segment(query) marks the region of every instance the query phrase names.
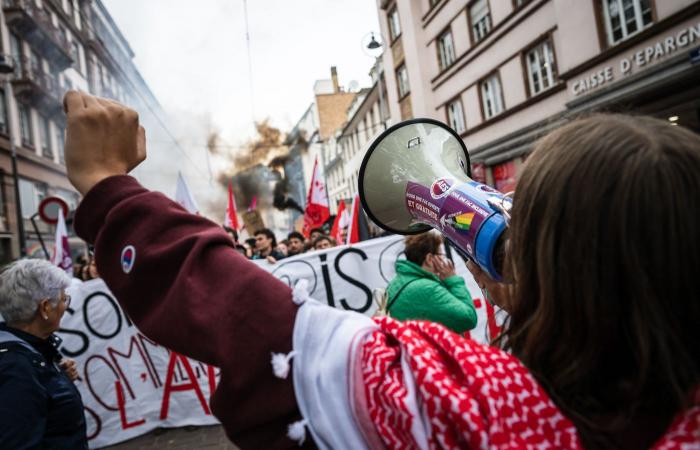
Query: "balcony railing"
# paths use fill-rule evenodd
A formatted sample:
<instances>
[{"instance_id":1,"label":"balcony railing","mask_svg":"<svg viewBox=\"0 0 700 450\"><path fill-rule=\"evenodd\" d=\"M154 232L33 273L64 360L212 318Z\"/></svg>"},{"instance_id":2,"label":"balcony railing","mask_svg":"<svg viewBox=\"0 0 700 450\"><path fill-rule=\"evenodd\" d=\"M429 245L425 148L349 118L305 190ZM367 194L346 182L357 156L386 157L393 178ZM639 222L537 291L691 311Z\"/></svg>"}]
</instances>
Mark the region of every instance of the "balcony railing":
<instances>
[{"instance_id":1,"label":"balcony railing","mask_svg":"<svg viewBox=\"0 0 700 450\"><path fill-rule=\"evenodd\" d=\"M19 102L32 105L49 116L53 116L62 112L62 100L63 92L56 78L37 67L33 66L28 58L24 57L16 66L15 75L12 82L15 96Z\"/></svg>"},{"instance_id":2,"label":"balcony railing","mask_svg":"<svg viewBox=\"0 0 700 450\"><path fill-rule=\"evenodd\" d=\"M62 70L70 66L73 61L71 49L66 36L60 29L53 25L50 14L45 9L37 7L34 0L3 0L3 10L9 27L39 52L43 54L57 69Z\"/></svg>"}]
</instances>

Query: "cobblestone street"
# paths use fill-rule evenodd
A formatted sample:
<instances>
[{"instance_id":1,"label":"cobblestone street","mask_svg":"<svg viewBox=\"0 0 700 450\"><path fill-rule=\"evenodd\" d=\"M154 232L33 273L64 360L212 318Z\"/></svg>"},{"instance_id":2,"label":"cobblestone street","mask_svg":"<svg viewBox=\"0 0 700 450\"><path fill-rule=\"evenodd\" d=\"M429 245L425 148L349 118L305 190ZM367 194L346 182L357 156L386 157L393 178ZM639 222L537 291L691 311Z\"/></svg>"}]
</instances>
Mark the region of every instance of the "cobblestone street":
<instances>
[{"instance_id":1,"label":"cobblestone street","mask_svg":"<svg viewBox=\"0 0 700 450\"><path fill-rule=\"evenodd\" d=\"M239 449L229 441L220 425L213 426L189 427L170 429L161 428L147 434L119 444L105 448L112 450L171 449L192 449L221 450L235 450Z\"/></svg>"}]
</instances>

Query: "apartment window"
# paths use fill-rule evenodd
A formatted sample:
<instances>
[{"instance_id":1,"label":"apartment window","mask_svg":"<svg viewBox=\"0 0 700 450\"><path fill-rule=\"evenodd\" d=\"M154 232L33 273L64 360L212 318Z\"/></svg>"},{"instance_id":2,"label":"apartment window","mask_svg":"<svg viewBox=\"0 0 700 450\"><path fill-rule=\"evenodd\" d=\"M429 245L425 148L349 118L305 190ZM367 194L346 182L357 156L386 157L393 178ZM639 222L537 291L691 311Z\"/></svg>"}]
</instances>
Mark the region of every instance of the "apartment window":
<instances>
[{"instance_id":1,"label":"apartment window","mask_svg":"<svg viewBox=\"0 0 700 450\"><path fill-rule=\"evenodd\" d=\"M21 133L22 145L27 146L33 147L34 143L31 128L31 116L30 111L25 105L19 104L18 106L20 122L20 129Z\"/></svg>"},{"instance_id":2,"label":"apartment window","mask_svg":"<svg viewBox=\"0 0 700 450\"><path fill-rule=\"evenodd\" d=\"M440 70L442 70L452 65L456 59L455 54L454 44L452 35L451 30L448 30L438 37L438 58Z\"/></svg>"},{"instance_id":3,"label":"apartment window","mask_svg":"<svg viewBox=\"0 0 700 450\"><path fill-rule=\"evenodd\" d=\"M538 45L527 53L525 57L526 61L530 94L535 95L552 87L556 82L557 75L554 56L551 43L548 39Z\"/></svg>"},{"instance_id":4,"label":"apartment window","mask_svg":"<svg viewBox=\"0 0 700 450\"><path fill-rule=\"evenodd\" d=\"M447 104L447 110L448 122L449 126L459 134L463 133L466 129L462 103L460 99L456 99Z\"/></svg>"},{"instance_id":5,"label":"apartment window","mask_svg":"<svg viewBox=\"0 0 700 450\"><path fill-rule=\"evenodd\" d=\"M0 90L0 133L7 134L8 132L7 120L6 99L4 90Z\"/></svg>"},{"instance_id":6,"label":"apartment window","mask_svg":"<svg viewBox=\"0 0 700 450\"><path fill-rule=\"evenodd\" d=\"M635 34L644 28L652 22L652 12L650 0L602 0L602 4L606 31L609 45L613 45Z\"/></svg>"},{"instance_id":7,"label":"apartment window","mask_svg":"<svg viewBox=\"0 0 700 450\"><path fill-rule=\"evenodd\" d=\"M401 35L401 31L398 12L397 7L393 7L388 14L388 20L390 36L392 42Z\"/></svg>"},{"instance_id":8,"label":"apartment window","mask_svg":"<svg viewBox=\"0 0 700 450\"><path fill-rule=\"evenodd\" d=\"M471 28L472 26L473 38L475 43L483 39L489 32L491 28L491 21L488 0L477 0L470 8Z\"/></svg>"},{"instance_id":9,"label":"apartment window","mask_svg":"<svg viewBox=\"0 0 700 450\"><path fill-rule=\"evenodd\" d=\"M401 65L396 71L396 75L398 87L399 95L399 99L401 99L407 95L410 91L408 75L405 65Z\"/></svg>"},{"instance_id":10,"label":"apartment window","mask_svg":"<svg viewBox=\"0 0 700 450\"><path fill-rule=\"evenodd\" d=\"M498 75L494 74L481 82L481 87L482 107L485 119L487 120L501 113L504 109L502 95L501 84Z\"/></svg>"},{"instance_id":11,"label":"apartment window","mask_svg":"<svg viewBox=\"0 0 700 450\"><path fill-rule=\"evenodd\" d=\"M19 182L19 188L21 196L21 204L22 214L25 219L29 219L37 212L39 204L47 195L47 188L44 184L32 181L20 177Z\"/></svg>"},{"instance_id":12,"label":"apartment window","mask_svg":"<svg viewBox=\"0 0 700 450\"><path fill-rule=\"evenodd\" d=\"M15 75L20 76L21 72L22 50L21 41L14 33L10 33L10 40L11 54L14 60L15 64Z\"/></svg>"},{"instance_id":13,"label":"apartment window","mask_svg":"<svg viewBox=\"0 0 700 450\"><path fill-rule=\"evenodd\" d=\"M47 118L39 114L39 127L40 143L42 154L45 158L53 159L53 154L50 141L50 126L49 122Z\"/></svg>"},{"instance_id":14,"label":"apartment window","mask_svg":"<svg viewBox=\"0 0 700 450\"><path fill-rule=\"evenodd\" d=\"M81 56L81 44L74 39L71 43L71 55L74 61L73 67L81 73L85 73L83 66Z\"/></svg>"},{"instance_id":15,"label":"apartment window","mask_svg":"<svg viewBox=\"0 0 700 450\"><path fill-rule=\"evenodd\" d=\"M34 50L30 50L30 63L31 71L32 75L37 76L41 74L41 62L39 57Z\"/></svg>"},{"instance_id":16,"label":"apartment window","mask_svg":"<svg viewBox=\"0 0 700 450\"><path fill-rule=\"evenodd\" d=\"M60 163L65 165L65 134L64 129L59 126L56 126L56 137L57 149Z\"/></svg>"}]
</instances>

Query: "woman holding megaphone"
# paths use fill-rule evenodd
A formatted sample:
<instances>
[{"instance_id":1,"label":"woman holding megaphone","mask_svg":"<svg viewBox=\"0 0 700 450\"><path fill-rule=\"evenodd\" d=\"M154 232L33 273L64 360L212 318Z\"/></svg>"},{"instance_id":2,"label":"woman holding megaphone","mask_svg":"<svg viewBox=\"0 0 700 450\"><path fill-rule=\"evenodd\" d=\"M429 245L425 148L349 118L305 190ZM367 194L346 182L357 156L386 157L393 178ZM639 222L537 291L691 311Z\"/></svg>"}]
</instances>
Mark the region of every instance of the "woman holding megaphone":
<instances>
[{"instance_id":1,"label":"woman holding megaphone","mask_svg":"<svg viewBox=\"0 0 700 450\"><path fill-rule=\"evenodd\" d=\"M238 254L222 228L202 217L191 215L161 194L146 190L126 174L145 158L145 138L135 113L117 103L70 91L65 98L68 122L66 157L69 180L85 197L75 216L76 232L96 247L98 270L139 329L163 346L221 368L221 377L210 404L229 435L241 448L455 448L664 448L697 447L699 439L700 304L696 282L700 268L700 136L654 119L599 115L565 125L539 143L522 172L506 226L509 240L500 275L510 284L491 287L510 314L497 348L476 344L436 324L368 317L327 307L310 299L302 285L293 290ZM483 259L476 258L480 283L489 290ZM470 217L445 217L466 228ZM392 167L390 178L402 167Z\"/></svg>"}]
</instances>

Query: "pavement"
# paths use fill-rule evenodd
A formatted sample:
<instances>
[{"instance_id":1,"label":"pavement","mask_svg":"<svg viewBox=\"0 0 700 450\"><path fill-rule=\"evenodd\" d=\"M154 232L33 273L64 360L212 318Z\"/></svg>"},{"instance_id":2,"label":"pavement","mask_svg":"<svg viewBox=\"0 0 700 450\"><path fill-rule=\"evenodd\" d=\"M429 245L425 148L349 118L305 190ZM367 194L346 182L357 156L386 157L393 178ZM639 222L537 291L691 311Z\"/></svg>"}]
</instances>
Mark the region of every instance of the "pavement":
<instances>
[{"instance_id":1,"label":"pavement","mask_svg":"<svg viewBox=\"0 0 700 450\"><path fill-rule=\"evenodd\" d=\"M238 450L238 448L229 441L220 425L209 426L174 428L169 429L165 428L156 429L150 433L116 445L104 448L111 450L142 450L165 449L190 449L219 450Z\"/></svg>"}]
</instances>

